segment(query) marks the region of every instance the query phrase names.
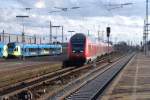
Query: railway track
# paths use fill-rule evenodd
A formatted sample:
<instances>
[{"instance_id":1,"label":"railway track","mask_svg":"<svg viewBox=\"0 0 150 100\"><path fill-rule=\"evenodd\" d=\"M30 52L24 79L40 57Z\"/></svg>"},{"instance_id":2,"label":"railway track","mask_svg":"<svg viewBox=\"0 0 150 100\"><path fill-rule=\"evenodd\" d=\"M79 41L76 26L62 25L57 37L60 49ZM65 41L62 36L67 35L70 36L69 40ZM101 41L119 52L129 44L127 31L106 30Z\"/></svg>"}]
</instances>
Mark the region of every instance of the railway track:
<instances>
[{"instance_id":1,"label":"railway track","mask_svg":"<svg viewBox=\"0 0 150 100\"><path fill-rule=\"evenodd\" d=\"M64 79L68 79L69 80L68 76L73 76L71 75L75 76L72 74L81 75L78 73L84 73L88 71L93 69L92 64L91 65L87 65L76 69L71 68L63 69L65 71L56 72L41 76L37 78L33 79L23 82L20 84L16 84L12 86L7 88L2 88L4 89L0 90L0 95L1 99L9 99L7 98L14 100L14 99L16 100L18 97L23 96L20 98L23 98L28 95L28 97L36 99L40 97L41 97L41 95L45 94L47 86L50 85L51 87L52 83L56 84L54 83L59 82L62 84L65 83L64 80ZM97 64L103 62L105 62L103 61L107 59L105 59L101 60L102 61L95 63ZM55 91L50 94L53 94L57 91ZM22 94L24 94L25 92L25 95L22 96Z\"/></svg>"},{"instance_id":2,"label":"railway track","mask_svg":"<svg viewBox=\"0 0 150 100\"><path fill-rule=\"evenodd\" d=\"M89 79L84 78L81 80L80 78L79 80L82 81L82 84L78 82L79 81L77 79L75 83L74 84L76 85L70 86L69 85L65 87L65 90L69 89L67 93L61 93L63 92L58 93L52 97L51 97L47 99L54 100L65 100L63 99L68 100L80 100L78 99L87 100L95 100L102 94L104 90L111 81L123 68L132 58L135 54L130 54L132 55L129 55L121 59L116 62L115 62L109 66L105 67L104 70L101 70L97 69L88 75L87 74L88 78Z\"/></svg>"},{"instance_id":3,"label":"railway track","mask_svg":"<svg viewBox=\"0 0 150 100\"><path fill-rule=\"evenodd\" d=\"M55 63L49 62L44 62L42 63L37 63L39 64L33 63L25 63L17 66L13 66L4 68L4 70L1 66L0 69L0 89L4 87L11 86L13 84L19 83L26 80L33 78L37 78L35 77L39 76L55 71L61 69L61 64L62 66L61 62L53 62ZM5 74L8 73L10 74ZM7 64L5 65L7 66Z\"/></svg>"},{"instance_id":4,"label":"railway track","mask_svg":"<svg viewBox=\"0 0 150 100\"><path fill-rule=\"evenodd\" d=\"M31 79L25 81L20 83L21 82L11 85L13 86L10 86L0 89L0 95L1 99L5 99L4 100L8 98L9 97L16 95L16 94L21 92L22 91L27 90L32 87L34 87L40 84L42 84L43 80L48 80L48 79L63 73L68 71L74 68L69 67L71 68L68 68L56 71L56 72L46 74L46 75L41 76Z\"/></svg>"},{"instance_id":5,"label":"railway track","mask_svg":"<svg viewBox=\"0 0 150 100\"><path fill-rule=\"evenodd\" d=\"M6 71L10 70L8 71L13 70L21 69L28 68L29 69L34 66L38 66L44 64L42 65L47 64L51 64L48 62L41 62L43 63L39 62L40 63L33 62L35 63L31 62L26 63L22 62L17 62L11 63L13 62L9 63L11 62L7 63L1 63L0 68L1 69L0 72Z\"/></svg>"}]
</instances>

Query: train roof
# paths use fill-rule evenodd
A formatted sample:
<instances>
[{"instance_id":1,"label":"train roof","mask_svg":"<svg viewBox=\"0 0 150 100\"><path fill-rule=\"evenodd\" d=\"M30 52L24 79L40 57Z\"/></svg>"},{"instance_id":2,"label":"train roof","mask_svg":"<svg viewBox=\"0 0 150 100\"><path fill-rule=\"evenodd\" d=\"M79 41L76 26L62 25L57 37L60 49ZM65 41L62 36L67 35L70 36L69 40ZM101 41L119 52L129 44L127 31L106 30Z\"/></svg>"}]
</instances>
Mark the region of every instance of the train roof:
<instances>
[{"instance_id":1,"label":"train roof","mask_svg":"<svg viewBox=\"0 0 150 100\"><path fill-rule=\"evenodd\" d=\"M99 44L105 46L109 45L108 44L107 42L99 41L95 38L94 38L91 36L89 36L83 33L77 33L73 35L70 39L70 42L73 38L75 40L79 39L79 41L81 37L82 39L85 38L89 41L88 42L92 43L94 45L95 43L95 45ZM110 45L111 45L111 44L110 43Z\"/></svg>"},{"instance_id":2,"label":"train roof","mask_svg":"<svg viewBox=\"0 0 150 100\"><path fill-rule=\"evenodd\" d=\"M0 48L3 48L4 45L0 44Z\"/></svg>"},{"instance_id":3,"label":"train roof","mask_svg":"<svg viewBox=\"0 0 150 100\"><path fill-rule=\"evenodd\" d=\"M4 45L6 43L0 42L0 44Z\"/></svg>"},{"instance_id":4,"label":"train roof","mask_svg":"<svg viewBox=\"0 0 150 100\"><path fill-rule=\"evenodd\" d=\"M77 33L73 35L70 39L70 41L81 41L86 39L86 36L84 34L80 33Z\"/></svg>"},{"instance_id":5,"label":"train roof","mask_svg":"<svg viewBox=\"0 0 150 100\"><path fill-rule=\"evenodd\" d=\"M75 34L70 38L77 37L87 37L85 34L81 33L77 33Z\"/></svg>"},{"instance_id":6,"label":"train roof","mask_svg":"<svg viewBox=\"0 0 150 100\"><path fill-rule=\"evenodd\" d=\"M4 48L3 47L5 44L2 42L0 42L0 48Z\"/></svg>"},{"instance_id":7,"label":"train roof","mask_svg":"<svg viewBox=\"0 0 150 100\"><path fill-rule=\"evenodd\" d=\"M23 46L23 48L38 48L38 45L34 44L25 44L21 46Z\"/></svg>"},{"instance_id":8,"label":"train roof","mask_svg":"<svg viewBox=\"0 0 150 100\"><path fill-rule=\"evenodd\" d=\"M3 45L5 43L0 42L0 45Z\"/></svg>"},{"instance_id":9,"label":"train roof","mask_svg":"<svg viewBox=\"0 0 150 100\"><path fill-rule=\"evenodd\" d=\"M85 39L92 43L98 43L98 41L94 38L92 37L94 36L89 36L83 33L77 33L73 35L70 40L74 39L77 40L77 39L79 40L82 39L80 38Z\"/></svg>"}]
</instances>

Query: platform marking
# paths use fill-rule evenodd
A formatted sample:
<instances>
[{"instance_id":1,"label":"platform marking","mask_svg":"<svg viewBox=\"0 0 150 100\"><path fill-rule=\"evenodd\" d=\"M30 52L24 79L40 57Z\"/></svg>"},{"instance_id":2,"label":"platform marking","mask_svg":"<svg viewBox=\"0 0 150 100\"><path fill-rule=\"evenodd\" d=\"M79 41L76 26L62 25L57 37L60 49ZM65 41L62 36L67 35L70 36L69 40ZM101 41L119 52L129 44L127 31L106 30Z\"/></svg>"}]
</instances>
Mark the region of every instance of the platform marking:
<instances>
[{"instance_id":1,"label":"platform marking","mask_svg":"<svg viewBox=\"0 0 150 100\"><path fill-rule=\"evenodd\" d=\"M109 88L108 86L108 90L106 90L106 94L105 92L101 99L102 100L108 100L112 97L111 93L112 95L113 91L121 79L123 75L124 77L124 72L129 68L127 67L131 65L130 64L136 59L134 58L138 55L135 55L123 69L119 74L114 80L112 83L112 86L111 84Z\"/></svg>"},{"instance_id":2,"label":"platform marking","mask_svg":"<svg viewBox=\"0 0 150 100\"><path fill-rule=\"evenodd\" d=\"M137 85L138 81L138 77L139 67L139 60L136 60L136 71L134 80L133 89L132 100L136 100L137 98L137 87L138 83ZM137 57L137 59L138 59L138 58Z\"/></svg>"}]
</instances>

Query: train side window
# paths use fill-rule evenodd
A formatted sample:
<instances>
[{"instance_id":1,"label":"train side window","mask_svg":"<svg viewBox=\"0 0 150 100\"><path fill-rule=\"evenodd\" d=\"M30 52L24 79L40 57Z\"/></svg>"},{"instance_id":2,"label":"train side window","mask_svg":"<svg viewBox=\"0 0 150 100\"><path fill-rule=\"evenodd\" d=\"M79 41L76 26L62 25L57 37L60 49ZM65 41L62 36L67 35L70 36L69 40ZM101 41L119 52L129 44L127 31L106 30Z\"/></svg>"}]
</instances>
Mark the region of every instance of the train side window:
<instances>
[{"instance_id":1,"label":"train side window","mask_svg":"<svg viewBox=\"0 0 150 100\"><path fill-rule=\"evenodd\" d=\"M28 48L25 48L25 52L28 52Z\"/></svg>"},{"instance_id":2,"label":"train side window","mask_svg":"<svg viewBox=\"0 0 150 100\"><path fill-rule=\"evenodd\" d=\"M35 52L38 51L37 47L36 49L35 47Z\"/></svg>"},{"instance_id":3,"label":"train side window","mask_svg":"<svg viewBox=\"0 0 150 100\"><path fill-rule=\"evenodd\" d=\"M23 48L21 48L21 51L23 51Z\"/></svg>"},{"instance_id":4,"label":"train side window","mask_svg":"<svg viewBox=\"0 0 150 100\"><path fill-rule=\"evenodd\" d=\"M30 52L32 52L32 48L28 48L30 49Z\"/></svg>"},{"instance_id":5,"label":"train side window","mask_svg":"<svg viewBox=\"0 0 150 100\"><path fill-rule=\"evenodd\" d=\"M14 51L18 51L18 47L17 46L14 50Z\"/></svg>"}]
</instances>

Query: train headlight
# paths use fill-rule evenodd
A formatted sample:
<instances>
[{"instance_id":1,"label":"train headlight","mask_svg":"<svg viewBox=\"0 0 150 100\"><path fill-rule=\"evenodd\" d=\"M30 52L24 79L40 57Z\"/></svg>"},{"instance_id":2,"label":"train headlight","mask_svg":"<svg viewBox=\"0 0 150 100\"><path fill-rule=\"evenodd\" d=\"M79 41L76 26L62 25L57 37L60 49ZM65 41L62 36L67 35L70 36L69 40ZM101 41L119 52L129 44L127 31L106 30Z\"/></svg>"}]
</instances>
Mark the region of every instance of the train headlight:
<instances>
[{"instance_id":1,"label":"train headlight","mask_svg":"<svg viewBox=\"0 0 150 100\"><path fill-rule=\"evenodd\" d=\"M83 53L83 51L79 51L82 53Z\"/></svg>"},{"instance_id":2,"label":"train headlight","mask_svg":"<svg viewBox=\"0 0 150 100\"><path fill-rule=\"evenodd\" d=\"M74 49L72 52L75 53Z\"/></svg>"}]
</instances>

